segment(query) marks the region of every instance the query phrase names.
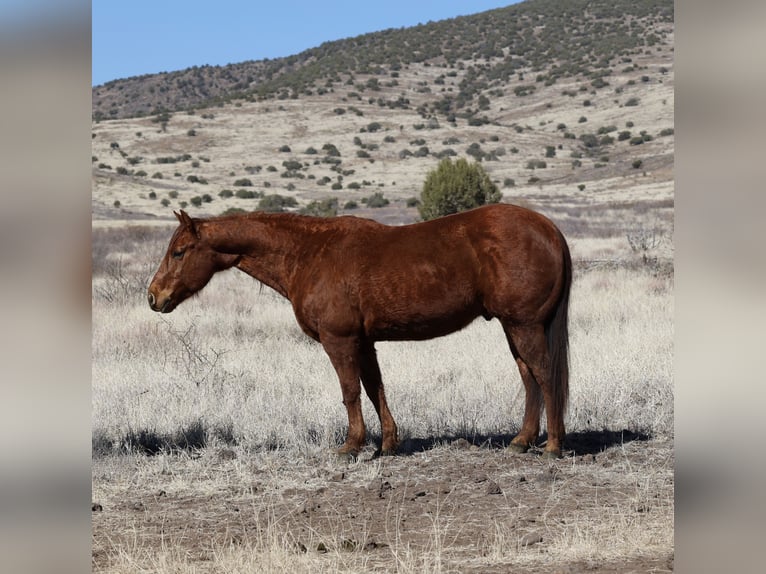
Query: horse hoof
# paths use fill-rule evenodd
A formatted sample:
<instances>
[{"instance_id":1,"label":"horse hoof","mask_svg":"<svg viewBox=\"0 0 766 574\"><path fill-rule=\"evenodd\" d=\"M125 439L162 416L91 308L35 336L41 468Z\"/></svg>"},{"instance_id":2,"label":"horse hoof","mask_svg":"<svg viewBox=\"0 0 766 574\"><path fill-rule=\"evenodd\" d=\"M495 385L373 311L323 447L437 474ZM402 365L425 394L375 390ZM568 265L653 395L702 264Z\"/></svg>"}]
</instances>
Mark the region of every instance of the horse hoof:
<instances>
[{"instance_id":1,"label":"horse hoof","mask_svg":"<svg viewBox=\"0 0 766 574\"><path fill-rule=\"evenodd\" d=\"M529 445L520 444L511 442L508 446L507 449L513 453L522 454L528 451Z\"/></svg>"},{"instance_id":2,"label":"horse hoof","mask_svg":"<svg viewBox=\"0 0 766 574\"><path fill-rule=\"evenodd\" d=\"M562 457L561 452L560 450L554 451L552 451L544 450L541 456L543 460L556 460Z\"/></svg>"}]
</instances>

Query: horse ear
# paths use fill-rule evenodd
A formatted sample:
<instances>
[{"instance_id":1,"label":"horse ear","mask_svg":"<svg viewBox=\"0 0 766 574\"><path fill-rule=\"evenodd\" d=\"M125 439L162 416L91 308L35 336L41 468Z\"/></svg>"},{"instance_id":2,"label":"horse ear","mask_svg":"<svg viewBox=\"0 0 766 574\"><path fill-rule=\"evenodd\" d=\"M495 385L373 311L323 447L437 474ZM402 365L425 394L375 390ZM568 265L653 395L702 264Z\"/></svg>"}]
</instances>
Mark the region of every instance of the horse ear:
<instances>
[{"instance_id":1,"label":"horse ear","mask_svg":"<svg viewBox=\"0 0 766 574\"><path fill-rule=\"evenodd\" d=\"M186 227L189 231L199 238L199 234L196 225L188 214L184 210L180 210L180 212L174 212L180 223Z\"/></svg>"}]
</instances>

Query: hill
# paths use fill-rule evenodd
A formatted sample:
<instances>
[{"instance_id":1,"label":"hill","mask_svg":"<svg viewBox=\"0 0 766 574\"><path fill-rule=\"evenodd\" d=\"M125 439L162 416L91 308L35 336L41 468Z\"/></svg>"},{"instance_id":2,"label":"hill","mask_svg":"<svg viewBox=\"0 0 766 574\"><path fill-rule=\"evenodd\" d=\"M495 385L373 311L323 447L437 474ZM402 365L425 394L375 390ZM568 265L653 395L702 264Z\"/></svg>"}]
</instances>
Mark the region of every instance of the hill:
<instances>
[{"instance_id":1,"label":"hill","mask_svg":"<svg viewBox=\"0 0 766 574\"><path fill-rule=\"evenodd\" d=\"M358 213L391 222L413 221L418 215L412 205L427 174L443 156L461 156L480 161L509 201L525 202L553 216L570 234L595 236L623 234L647 223L643 216L649 211L657 224L666 228L672 223L674 134L673 4L670 0L582 1L531 0L505 8L404 29L383 31L328 43L291 57L123 79L93 88L93 220L168 217L172 209L184 207L195 215L218 214L230 209L302 209L315 213Z\"/></svg>"}]
</instances>

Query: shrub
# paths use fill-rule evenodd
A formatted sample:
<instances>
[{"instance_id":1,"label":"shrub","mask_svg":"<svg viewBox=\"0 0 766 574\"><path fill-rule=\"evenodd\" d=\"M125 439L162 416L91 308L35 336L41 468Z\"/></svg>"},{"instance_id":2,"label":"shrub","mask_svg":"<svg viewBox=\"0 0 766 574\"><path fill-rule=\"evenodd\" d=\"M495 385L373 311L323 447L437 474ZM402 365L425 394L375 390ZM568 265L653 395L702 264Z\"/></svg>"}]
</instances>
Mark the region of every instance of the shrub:
<instances>
[{"instance_id":1,"label":"shrub","mask_svg":"<svg viewBox=\"0 0 766 574\"><path fill-rule=\"evenodd\" d=\"M326 154L327 156L331 156L338 157L341 155L339 151L335 145L330 143L327 143L323 145L322 149Z\"/></svg>"},{"instance_id":2,"label":"shrub","mask_svg":"<svg viewBox=\"0 0 766 574\"><path fill-rule=\"evenodd\" d=\"M253 184L251 180L247 178L243 178L235 181L233 185L235 186L242 187L249 187L253 186Z\"/></svg>"},{"instance_id":3,"label":"shrub","mask_svg":"<svg viewBox=\"0 0 766 574\"><path fill-rule=\"evenodd\" d=\"M233 196L234 195L232 191L228 189L225 189L220 191L218 195L222 198L225 199Z\"/></svg>"},{"instance_id":4,"label":"shrub","mask_svg":"<svg viewBox=\"0 0 766 574\"><path fill-rule=\"evenodd\" d=\"M580 139L584 146L588 148L593 148L599 146L599 141L597 137L593 134L581 134Z\"/></svg>"},{"instance_id":5,"label":"shrub","mask_svg":"<svg viewBox=\"0 0 766 574\"><path fill-rule=\"evenodd\" d=\"M258 204L258 209L262 211L275 212L283 212L285 207L293 207L297 206L297 200L292 197L288 197L277 194L273 194L262 197Z\"/></svg>"},{"instance_id":6,"label":"shrub","mask_svg":"<svg viewBox=\"0 0 766 574\"><path fill-rule=\"evenodd\" d=\"M467 159L461 158L453 162L449 157L441 160L436 169L428 173L421 194L421 204L418 208L422 219L427 220L462 211L486 204L499 202L503 196L479 163L468 163Z\"/></svg>"},{"instance_id":7,"label":"shrub","mask_svg":"<svg viewBox=\"0 0 766 574\"><path fill-rule=\"evenodd\" d=\"M632 167L635 169L637 169L641 167L643 163L641 159L637 159L632 162Z\"/></svg>"},{"instance_id":8,"label":"shrub","mask_svg":"<svg viewBox=\"0 0 766 574\"><path fill-rule=\"evenodd\" d=\"M319 201L313 201L300 210L300 214L309 215L320 217L333 217L337 215L338 207L338 199L333 197L333 198L324 199Z\"/></svg>"},{"instance_id":9,"label":"shrub","mask_svg":"<svg viewBox=\"0 0 766 574\"><path fill-rule=\"evenodd\" d=\"M282 162L282 166L288 171L296 171L300 170L304 167L301 162L294 160L287 160Z\"/></svg>"},{"instance_id":10,"label":"shrub","mask_svg":"<svg viewBox=\"0 0 766 574\"><path fill-rule=\"evenodd\" d=\"M368 207L375 208L380 208L389 205L389 200L385 198L381 192L375 192L368 198L363 199L363 203L366 203Z\"/></svg>"},{"instance_id":11,"label":"shrub","mask_svg":"<svg viewBox=\"0 0 766 574\"><path fill-rule=\"evenodd\" d=\"M244 189L238 189L235 194L236 197L242 199L253 199L257 197L257 195L255 191Z\"/></svg>"}]
</instances>

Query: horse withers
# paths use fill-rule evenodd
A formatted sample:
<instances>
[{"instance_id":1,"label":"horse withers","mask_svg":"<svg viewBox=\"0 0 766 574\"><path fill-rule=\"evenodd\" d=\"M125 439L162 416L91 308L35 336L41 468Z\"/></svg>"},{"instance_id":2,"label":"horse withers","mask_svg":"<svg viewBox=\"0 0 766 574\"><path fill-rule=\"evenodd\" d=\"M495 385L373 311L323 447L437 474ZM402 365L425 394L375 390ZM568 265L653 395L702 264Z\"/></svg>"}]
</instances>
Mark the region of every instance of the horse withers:
<instances>
[{"instance_id":1,"label":"horse withers","mask_svg":"<svg viewBox=\"0 0 766 574\"><path fill-rule=\"evenodd\" d=\"M388 226L366 219L349 216L326 218L256 212L203 219L192 218L182 210L175 214L180 223L148 289L148 303L154 311L167 313L205 286L215 273L235 266L289 299L301 329L322 345L337 372L348 417L348 436L337 454L356 456L364 445L366 434L361 405L362 385L380 418L382 437L379 454L394 454L398 445L397 427L388 407L374 343L384 340L424 340L458 331L480 316L499 319L526 390L523 425L508 447L517 452L527 451L538 440L542 407L546 409L548 439L542 455L559 458L565 434L564 417L568 399L568 305L572 274L570 253L564 236L549 219L531 210L507 204L496 204L407 226Z\"/></svg>"}]
</instances>

